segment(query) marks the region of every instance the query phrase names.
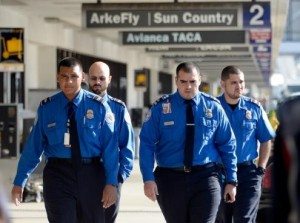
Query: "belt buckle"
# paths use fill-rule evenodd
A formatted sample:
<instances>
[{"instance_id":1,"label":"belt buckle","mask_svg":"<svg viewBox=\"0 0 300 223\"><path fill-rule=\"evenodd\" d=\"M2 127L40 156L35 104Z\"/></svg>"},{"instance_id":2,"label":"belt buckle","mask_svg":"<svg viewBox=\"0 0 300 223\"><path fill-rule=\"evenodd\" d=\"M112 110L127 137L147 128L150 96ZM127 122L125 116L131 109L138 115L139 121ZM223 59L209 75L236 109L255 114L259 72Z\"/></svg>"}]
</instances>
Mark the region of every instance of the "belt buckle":
<instances>
[{"instance_id":1,"label":"belt buckle","mask_svg":"<svg viewBox=\"0 0 300 223\"><path fill-rule=\"evenodd\" d=\"M191 167L188 167L184 166L184 172L186 173L190 173L191 171Z\"/></svg>"}]
</instances>

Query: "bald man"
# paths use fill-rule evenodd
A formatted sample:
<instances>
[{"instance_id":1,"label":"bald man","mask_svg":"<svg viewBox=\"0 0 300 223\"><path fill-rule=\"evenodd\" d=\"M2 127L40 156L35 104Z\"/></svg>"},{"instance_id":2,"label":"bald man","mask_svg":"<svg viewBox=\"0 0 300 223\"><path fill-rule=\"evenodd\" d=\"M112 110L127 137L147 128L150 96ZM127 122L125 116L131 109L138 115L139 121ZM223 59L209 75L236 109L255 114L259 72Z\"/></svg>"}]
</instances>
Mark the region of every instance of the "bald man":
<instances>
[{"instance_id":1,"label":"bald man","mask_svg":"<svg viewBox=\"0 0 300 223\"><path fill-rule=\"evenodd\" d=\"M119 166L118 181L119 181L117 202L105 210L105 223L114 223L118 214L120 197L120 192L122 183L128 178L133 168L134 150L134 135L129 114L127 109L124 103L120 100L112 97L107 93L107 89L110 83L112 78L109 67L106 63L100 61L92 64L89 70L88 79L89 87L92 92L102 97L104 102L108 103L115 117L115 135L116 133L118 138L119 156Z\"/></svg>"}]
</instances>

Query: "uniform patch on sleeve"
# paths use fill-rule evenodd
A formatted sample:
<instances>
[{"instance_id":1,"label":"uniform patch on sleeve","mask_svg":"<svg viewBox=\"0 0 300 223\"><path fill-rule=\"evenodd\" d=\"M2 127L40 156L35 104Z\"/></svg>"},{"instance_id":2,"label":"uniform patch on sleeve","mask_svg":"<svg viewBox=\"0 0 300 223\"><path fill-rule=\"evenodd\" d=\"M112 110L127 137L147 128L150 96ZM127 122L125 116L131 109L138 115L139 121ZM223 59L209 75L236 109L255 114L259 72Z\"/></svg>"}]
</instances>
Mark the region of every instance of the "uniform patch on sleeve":
<instances>
[{"instance_id":1,"label":"uniform patch on sleeve","mask_svg":"<svg viewBox=\"0 0 300 223\"><path fill-rule=\"evenodd\" d=\"M152 114L151 110L149 110L146 115L145 120L146 123L151 117L151 112Z\"/></svg>"},{"instance_id":2,"label":"uniform patch on sleeve","mask_svg":"<svg viewBox=\"0 0 300 223\"><path fill-rule=\"evenodd\" d=\"M170 114L172 112L171 107L171 103L169 102L165 103L162 103L162 106L163 114Z\"/></svg>"}]
</instances>

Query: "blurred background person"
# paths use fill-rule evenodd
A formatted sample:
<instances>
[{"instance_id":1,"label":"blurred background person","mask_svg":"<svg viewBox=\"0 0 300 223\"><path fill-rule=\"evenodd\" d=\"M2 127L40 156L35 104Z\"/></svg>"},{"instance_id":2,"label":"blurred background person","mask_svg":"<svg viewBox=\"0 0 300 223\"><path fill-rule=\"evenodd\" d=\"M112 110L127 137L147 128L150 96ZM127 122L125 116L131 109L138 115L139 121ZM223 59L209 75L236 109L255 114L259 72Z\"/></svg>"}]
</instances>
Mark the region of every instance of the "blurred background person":
<instances>
[{"instance_id":1,"label":"blurred background person","mask_svg":"<svg viewBox=\"0 0 300 223\"><path fill-rule=\"evenodd\" d=\"M295 97L291 97L287 99L279 105L278 110L279 127L278 128L274 143L274 163L273 176L274 184L273 182L274 190L274 209L273 213L274 217L274 222L287 223L300 223L300 115L300 95Z\"/></svg>"},{"instance_id":2,"label":"blurred background person","mask_svg":"<svg viewBox=\"0 0 300 223\"><path fill-rule=\"evenodd\" d=\"M2 182L1 177L0 178L0 223L11 223L11 221L9 219L9 213L7 208L8 204L8 202L6 194L5 195L3 186Z\"/></svg>"}]
</instances>

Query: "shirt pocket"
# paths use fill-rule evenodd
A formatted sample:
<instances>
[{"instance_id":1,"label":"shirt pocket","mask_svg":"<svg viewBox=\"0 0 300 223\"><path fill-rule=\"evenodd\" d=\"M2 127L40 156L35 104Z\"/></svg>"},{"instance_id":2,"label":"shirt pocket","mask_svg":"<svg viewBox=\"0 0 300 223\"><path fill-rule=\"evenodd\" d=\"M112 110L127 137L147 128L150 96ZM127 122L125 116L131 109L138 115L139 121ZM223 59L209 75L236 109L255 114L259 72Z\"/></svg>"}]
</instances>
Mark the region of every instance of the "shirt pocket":
<instances>
[{"instance_id":1,"label":"shirt pocket","mask_svg":"<svg viewBox=\"0 0 300 223\"><path fill-rule=\"evenodd\" d=\"M84 136L85 139L90 142L95 142L98 138L100 130L100 124L95 121L97 120L92 119L88 119L84 118L84 121L82 123L82 128Z\"/></svg>"},{"instance_id":2,"label":"shirt pocket","mask_svg":"<svg viewBox=\"0 0 300 223\"><path fill-rule=\"evenodd\" d=\"M60 133L59 129L57 125L50 127L47 126L45 132L48 142L49 145L55 145L59 144L63 142L63 133L60 134Z\"/></svg>"},{"instance_id":3,"label":"shirt pocket","mask_svg":"<svg viewBox=\"0 0 300 223\"><path fill-rule=\"evenodd\" d=\"M203 141L207 143L207 142L212 141L212 139L217 127L217 121L212 119L203 118L200 120L200 124L202 132Z\"/></svg>"},{"instance_id":4,"label":"shirt pocket","mask_svg":"<svg viewBox=\"0 0 300 223\"><path fill-rule=\"evenodd\" d=\"M164 139L173 139L173 141L175 136L176 138L179 130L176 127L176 122L174 120L170 120L166 119L168 120L163 120L161 126L162 124L162 133L161 137Z\"/></svg>"},{"instance_id":5,"label":"shirt pocket","mask_svg":"<svg viewBox=\"0 0 300 223\"><path fill-rule=\"evenodd\" d=\"M256 127L256 123L255 121L245 120L244 119L242 127L243 131L243 136L244 140L248 140L254 131L255 131Z\"/></svg>"}]
</instances>

